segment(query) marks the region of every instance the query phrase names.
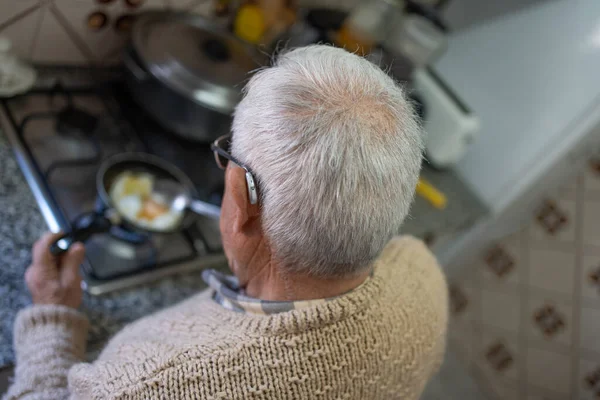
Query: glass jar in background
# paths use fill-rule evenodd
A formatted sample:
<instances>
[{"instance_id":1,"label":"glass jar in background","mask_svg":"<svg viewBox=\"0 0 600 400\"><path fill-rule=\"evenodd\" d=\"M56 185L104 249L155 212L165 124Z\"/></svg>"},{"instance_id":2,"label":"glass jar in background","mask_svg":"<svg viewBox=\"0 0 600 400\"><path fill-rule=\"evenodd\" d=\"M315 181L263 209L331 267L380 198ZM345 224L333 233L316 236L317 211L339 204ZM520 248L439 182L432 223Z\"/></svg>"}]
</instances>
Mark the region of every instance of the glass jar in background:
<instances>
[{"instance_id":1,"label":"glass jar in background","mask_svg":"<svg viewBox=\"0 0 600 400\"><path fill-rule=\"evenodd\" d=\"M388 35L389 30L401 20L404 6L404 0L377 0L375 1L365 1L360 3L352 12L338 33L335 39L337 45L345 48L350 51L356 51L362 55L369 54L373 47L382 42Z\"/></svg>"},{"instance_id":2,"label":"glass jar in background","mask_svg":"<svg viewBox=\"0 0 600 400\"><path fill-rule=\"evenodd\" d=\"M393 53L402 54L412 62L415 67L421 67L429 64L436 60L445 50L447 46L447 40L445 32L428 19L422 16L414 14L404 16L399 24L392 25L384 42L384 47Z\"/></svg>"}]
</instances>

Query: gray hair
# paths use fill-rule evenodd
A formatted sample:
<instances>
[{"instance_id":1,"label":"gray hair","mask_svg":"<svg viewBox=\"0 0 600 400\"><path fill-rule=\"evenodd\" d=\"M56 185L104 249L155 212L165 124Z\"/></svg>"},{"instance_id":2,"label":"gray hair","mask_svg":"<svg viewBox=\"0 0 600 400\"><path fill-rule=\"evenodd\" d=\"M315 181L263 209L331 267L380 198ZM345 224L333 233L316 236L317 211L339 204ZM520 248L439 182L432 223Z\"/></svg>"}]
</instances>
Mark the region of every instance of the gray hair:
<instances>
[{"instance_id":1,"label":"gray hair","mask_svg":"<svg viewBox=\"0 0 600 400\"><path fill-rule=\"evenodd\" d=\"M377 66L363 58L342 49L320 44L296 49L279 56L272 67L257 71L245 88L245 96L236 108L233 123L232 154L254 170L260 194L262 226L276 258L286 270L322 277L350 276L365 270L380 253L387 242L397 233L411 205L421 165L423 144L422 131L412 107L401 88Z\"/></svg>"}]
</instances>

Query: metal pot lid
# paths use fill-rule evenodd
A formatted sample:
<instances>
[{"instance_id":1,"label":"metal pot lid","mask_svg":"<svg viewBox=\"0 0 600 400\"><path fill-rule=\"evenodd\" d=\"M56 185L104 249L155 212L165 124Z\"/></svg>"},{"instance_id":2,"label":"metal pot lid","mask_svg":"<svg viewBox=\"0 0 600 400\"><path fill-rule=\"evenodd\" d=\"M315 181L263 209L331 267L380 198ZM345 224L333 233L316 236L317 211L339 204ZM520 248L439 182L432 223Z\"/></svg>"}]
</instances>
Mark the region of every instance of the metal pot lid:
<instances>
[{"instance_id":1,"label":"metal pot lid","mask_svg":"<svg viewBox=\"0 0 600 400\"><path fill-rule=\"evenodd\" d=\"M202 106L224 113L231 113L241 98L241 90L249 73L260 65L257 55L250 47L217 25L197 15L167 12L152 12L138 16L132 34L133 46L144 66L150 73L166 85Z\"/></svg>"}]
</instances>

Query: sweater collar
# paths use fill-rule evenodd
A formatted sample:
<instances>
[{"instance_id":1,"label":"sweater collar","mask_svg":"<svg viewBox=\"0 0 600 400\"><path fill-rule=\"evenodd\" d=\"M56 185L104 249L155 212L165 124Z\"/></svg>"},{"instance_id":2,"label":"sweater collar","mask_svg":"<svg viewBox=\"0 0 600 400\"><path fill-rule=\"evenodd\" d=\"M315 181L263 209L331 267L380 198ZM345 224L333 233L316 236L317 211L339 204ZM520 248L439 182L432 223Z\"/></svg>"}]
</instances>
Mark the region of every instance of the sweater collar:
<instances>
[{"instance_id":1,"label":"sweater collar","mask_svg":"<svg viewBox=\"0 0 600 400\"><path fill-rule=\"evenodd\" d=\"M202 278L213 290L212 298L218 304L227 309L238 312L264 315L273 314L306 308L323 304L355 291L367 283L371 279L371 275L361 285L342 295L329 298L301 301L275 301L263 300L247 296L239 285L239 281L235 276L227 275L215 270L210 269L202 271Z\"/></svg>"}]
</instances>

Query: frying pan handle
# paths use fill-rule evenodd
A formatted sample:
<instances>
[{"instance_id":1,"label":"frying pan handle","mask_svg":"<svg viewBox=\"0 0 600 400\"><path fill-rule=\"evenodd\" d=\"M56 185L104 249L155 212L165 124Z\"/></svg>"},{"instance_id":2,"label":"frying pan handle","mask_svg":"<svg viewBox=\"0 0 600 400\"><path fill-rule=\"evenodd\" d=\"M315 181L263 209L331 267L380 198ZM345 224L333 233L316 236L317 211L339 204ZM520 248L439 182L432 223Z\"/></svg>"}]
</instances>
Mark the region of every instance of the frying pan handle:
<instances>
[{"instance_id":1,"label":"frying pan handle","mask_svg":"<svg viewBox=\"0 0 600 400\"><path fill-rule=\"evenodd\" d=\"M221 212L221 208L212 204L203 201L197 200L191 200L189 207L190 210L197 214L219 220Z\"/></svg>"},{"instance_id":2,"label":"frying pan handle","mask_svg":"<svg viewBox=\"0 0 600 400\"><path fill-rule=\"evenodd\" d=\"M68 251L71 246L76 242L86 242L92 235L100 233L105 233L109 231L113 224L103 213L92 212L83 214L77 218L73 224L74 228L69 232L66 233L49 246L50 253L56 256L60 255Z\"/></svg>"}]
</instances>

